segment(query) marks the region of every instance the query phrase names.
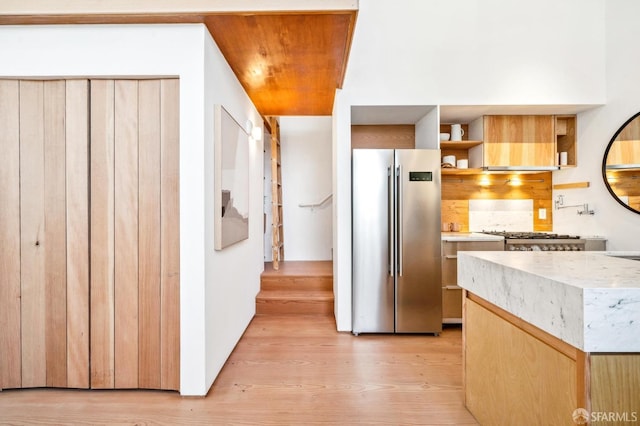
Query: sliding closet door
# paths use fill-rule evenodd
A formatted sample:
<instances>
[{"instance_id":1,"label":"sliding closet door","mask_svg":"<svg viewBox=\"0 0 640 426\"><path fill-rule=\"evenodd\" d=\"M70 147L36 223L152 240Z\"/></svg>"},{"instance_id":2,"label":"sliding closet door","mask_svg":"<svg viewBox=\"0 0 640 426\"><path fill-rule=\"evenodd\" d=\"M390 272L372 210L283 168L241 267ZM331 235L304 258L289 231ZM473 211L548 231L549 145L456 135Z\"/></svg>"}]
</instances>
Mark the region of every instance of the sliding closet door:
<instances>
[{"instance_id":1,"label":"sliding closet door","mask_svg":"<svg viewBox=\"0 0 640 426\"><path fill-rule=\"evenodd\" d=\"M19 115L19 82L15 80L0 80L0 141L0 216L0 287L0 389L21 387L21 369L20 286L20 162Z\"/></svg>"},{"instance_id":2,"label":"sliding closet door","mask_svg":"<svg viewBox=\"0 0 640 426\"><path fill-rule=\"evenodd\" d=\"M89 82L85 80L67 80L66 86L66 231L67 292L66 305L67 319L66 323L67 337L67 387L80 388L88 388L90 384L89 367L89 245Z\"/></svg>"},{"instance_id":3,"label":"sliding closet door","mask_svg":"<svg viewBox=\"0 0 640 426\"><path fill-rule=\"evenodd\" d=\"M179 389L179 153L178 80L102 80L34 81L0 80L0 310L0 388L41 387Z\"/></svg>"},{"instance_id":4,"label":"sliding closet door","mask_svg":"<svg viewBox=\"0 0 640 426\"><path fill-rule=\"evenodd\" d=\"M0 335L0 387L88 387L88 318L86 311L77 316L79 309L88 305L88 272L87 135L88 110L87 105L88 81L9 81L0 81L0 117L3 134L0 138L2 152L0 234L2 272L0 279L0 317L2 324ZM72 152L77 146L84 147L85 156ZM67 119L68 110L74 114L74 119ZM76 173L83 175L76 180Z\"/></svg>"},{"instance_id":5,"label":"sliding closet door","mask_svg":"<svg viewBox=\"0 0 640 426\"><path fill-rule=\"evenodd\" d=\"M160 285L161 301L160 334L161 389L180 390L180 261L179 174L179 79L166 79L161 81L161 109L160 113L161 155L161 217Z\"/></svg>"},{"instance_id":6,"label":"sliding closet door","mask_svg":"<svg viewBox=\"0 0 640 426\"><path fill-rule=\"evenodd\" d=\"M178 80L95 80L91 85L91 387L96 388L144 388L179 389L179 283L178 136Z\"/></svg>"}]
</instances>

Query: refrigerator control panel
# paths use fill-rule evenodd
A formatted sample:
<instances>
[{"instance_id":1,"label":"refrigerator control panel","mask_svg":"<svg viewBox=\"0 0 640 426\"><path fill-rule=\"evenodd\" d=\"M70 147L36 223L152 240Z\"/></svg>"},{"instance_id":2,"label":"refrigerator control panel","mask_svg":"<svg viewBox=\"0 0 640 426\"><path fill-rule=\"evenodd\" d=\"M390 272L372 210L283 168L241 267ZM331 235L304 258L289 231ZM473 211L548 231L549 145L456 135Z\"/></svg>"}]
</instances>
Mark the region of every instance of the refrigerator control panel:
<instances>
[{"instance_id":1,"label":"refrigerator control panel","mask_svg":"<svg viewBox=\"0 0 640 426\"><path fill-rule=\"evenodd\" d=\"M409 181L432 181L433 179L433 173L431 172L421 171L423 172L409 172Z\"/></svg>"}]
</instances>

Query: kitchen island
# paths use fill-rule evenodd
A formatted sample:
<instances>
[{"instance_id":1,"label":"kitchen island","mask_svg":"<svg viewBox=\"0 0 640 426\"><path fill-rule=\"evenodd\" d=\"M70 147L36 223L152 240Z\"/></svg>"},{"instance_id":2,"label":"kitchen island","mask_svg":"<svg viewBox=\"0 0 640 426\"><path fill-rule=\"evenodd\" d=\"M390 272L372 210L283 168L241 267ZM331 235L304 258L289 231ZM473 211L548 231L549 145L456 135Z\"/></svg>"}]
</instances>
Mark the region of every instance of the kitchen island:
<instances>
[{"instance_id":1,"label":"kitchen island","mask_svg":"<svg viewBox=\"0 0 640 426\"><path fill-rule=\"evenodd\" d=\"M464 373L466 406L481 424L580 424L580 415L587 415L593 424L631 424L640 420L640 261L615 256L633 257L640 253L571 252L460 252L458 256L458 285L465 289L464 310Z\"/></svg>"}]
</instances>

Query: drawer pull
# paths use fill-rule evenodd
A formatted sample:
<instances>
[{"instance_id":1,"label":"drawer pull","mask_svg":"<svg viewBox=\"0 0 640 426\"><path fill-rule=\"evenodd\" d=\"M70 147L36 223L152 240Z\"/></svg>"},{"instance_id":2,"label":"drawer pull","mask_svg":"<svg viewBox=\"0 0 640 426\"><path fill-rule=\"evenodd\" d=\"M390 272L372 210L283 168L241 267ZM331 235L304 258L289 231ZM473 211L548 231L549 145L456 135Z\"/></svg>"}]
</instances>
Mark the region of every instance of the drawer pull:
<instances>
[{"instance_id":1,"label":"drawer pull","mask_svg":"<svg viewBox=\"0 0 640 426\"><path fill-rule=\"evenodd\" d=\"M448 259L457 259L457 255L445 255L445 258Z\"/></svg>"},{"instance_id":2,"label":"drawer pull","mask_svg":"<svg viewBox=\"0 0 640 426\"><path fill-rule=\"evenodd\" d=\"M445 289L450 290L455 290L462 289L462 288L456 285L449 285L445 286Z\"/></svg>"}]
</instances>

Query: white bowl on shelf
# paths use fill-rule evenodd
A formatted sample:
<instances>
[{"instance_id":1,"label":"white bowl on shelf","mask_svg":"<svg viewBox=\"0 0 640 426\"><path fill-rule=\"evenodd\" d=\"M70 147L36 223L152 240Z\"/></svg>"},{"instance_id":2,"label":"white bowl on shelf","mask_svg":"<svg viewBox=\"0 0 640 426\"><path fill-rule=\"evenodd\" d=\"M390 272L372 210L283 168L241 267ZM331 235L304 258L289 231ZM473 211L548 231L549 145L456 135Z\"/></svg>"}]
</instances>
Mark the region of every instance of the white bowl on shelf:
<instances>
[{"instance_id":1,"label":"white bowl on shelf","mask_svg":"<svg viewBox=\"0 0 640 426\"><path fill-rule=\"evenodd\" d=\"M440 133L440 140L443 141L448 141L450 138L450 133Z\"/></svg>"}]
</instances>

